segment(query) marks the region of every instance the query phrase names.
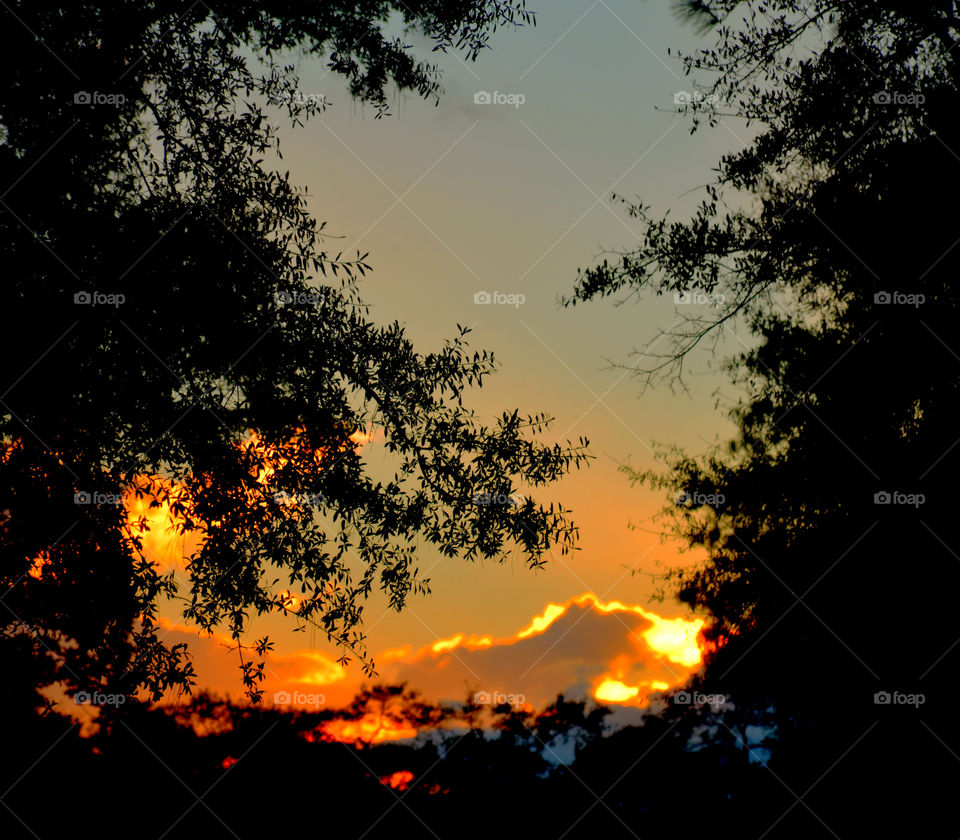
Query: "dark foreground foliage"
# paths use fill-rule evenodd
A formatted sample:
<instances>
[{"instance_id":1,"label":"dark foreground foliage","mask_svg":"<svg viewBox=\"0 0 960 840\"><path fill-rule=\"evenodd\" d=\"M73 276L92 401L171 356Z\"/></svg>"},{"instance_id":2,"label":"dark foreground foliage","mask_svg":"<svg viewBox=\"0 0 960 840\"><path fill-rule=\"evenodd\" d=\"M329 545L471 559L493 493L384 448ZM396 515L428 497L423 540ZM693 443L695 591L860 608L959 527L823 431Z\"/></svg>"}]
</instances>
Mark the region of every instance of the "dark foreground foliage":
<instances>
[{"instance_id":1,"label":"dark foreground foliage","mask_svg":"<svg viewBox=\"0 0 960 840\"><path fill-rule=\"evenodd\" d=\"M399 687L377 687L359 696L350 713L374 710L432 727L414 741L349 744L322 738L323 724L339 716L331 712L294 714L272 708L237 706L201 695L188 707L160 710L132 704L94 736L83 739L68 719L53 715L16 727L7 743L2 780L7 808L0 816L4 838L73 836L90 837L247 838L294 834L351 838L533 836L551 838L671 838L679 832L721 838L886 836L891 814L909 809L917 820L927 819L929 802L948 796L951 757L918 738L913 771L897 779L900 796L877 801L873 810L852 810L847 801L791 790L777 771L783 766L775 744L769 766L763 749L749 747L741 713L669 704L637 725L611 730L607 709L559 699L541 712L427 704ZM823 774L835 758L813 753L785 757L792 766ZM880 738L860 754L873 761L884 760ZM940 773L941 785L922 789L910 780ZM858 789L848 770L838 770L852 791Z\"/></svg>"}]
</instances>

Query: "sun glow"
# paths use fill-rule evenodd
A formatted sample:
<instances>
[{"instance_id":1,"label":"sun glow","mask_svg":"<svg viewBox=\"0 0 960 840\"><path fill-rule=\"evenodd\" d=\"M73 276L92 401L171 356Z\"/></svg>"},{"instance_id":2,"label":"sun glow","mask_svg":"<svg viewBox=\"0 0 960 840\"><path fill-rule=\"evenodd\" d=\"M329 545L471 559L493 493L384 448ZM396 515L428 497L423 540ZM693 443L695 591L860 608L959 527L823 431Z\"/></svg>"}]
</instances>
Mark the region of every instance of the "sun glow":
<instances>
[{"instance_id":1,"label":"sun glow","mask_svg":"<svg viewBox=\"0 0 960 840\"><path fill-rule=\"evenodd\" d=\"M361 743L370 744L415 738L418 730L410 723L374 713L369 713L357 719L336 719L325 722L320 729L320 737L324 740L354 744Z\"/></svg>"},{"instance_id":2,"label":"sun glow","mask_svg":"<svg viewBox=\"0 0 960 840\"><path fill-rule=\"evenodd\" d=\"M617 680L609 679L604 679L597 687L594 692L595 698L600 701L618 703L624 703L633 699L637 696L640 690L638 686L629 686Z\"/></svg>"},{"instance_id":3,"label":"sun glow","mask_svg":"<svg viewBox=\"0 0 960 840\"><path fill-rule=\"evenodd\" d=\"M193 507L193 502L183 485L158 476L139 476L124 497L127 533L132 544L140 543L138 552L162 574L175 570L186 571L189 556L202 546L204 539L201 533L191 528L188 513Z\"/></svg>"},{"instance_id":4,"label":"sun glow","mask_svg":"<svg viewBox=\"0 0 960 840\"><path fill-rule=\"evenodd\" d=\"M188 558L203 546L204 534L193 526L191 515L196 506L186 484L158 476L137 476L124 497L128 538L134 543L140 542L142 555L163 574L173 570L188 571ZM304 427L298 427L286 442L269 446L255 430L250 430L246 438L233 444L238 452L252 459L251 475L255 485L244 490L249 506L273 504L292 510L302 510L305 497L312 499L320 494L295 494L282 491L271 493L271 483L279 471L296 459L301 461L306 457L319 467L326 455L326 449L310 449ZM376 431L354 431L348 438L357 452L376 438ZM300 609L302 599L287 591L280 595L279 609L294 613Z\"/></svg>"},{"instance_id":5,"label":"sun glow","mask_svg":"<svg viewBox=\"0 0 960 840\"><path fill-rule=\"evenodd\" d=\"M657 617L652 619L655 625L643 634L648 645L653 649L665 655L672 661L685 666L693 666L701 663L702 651L697 637L705 622L701 619L689 620L680 618L668 619ZM650 618L653 614L644 616Z\"/></svg>"}]
</instances>

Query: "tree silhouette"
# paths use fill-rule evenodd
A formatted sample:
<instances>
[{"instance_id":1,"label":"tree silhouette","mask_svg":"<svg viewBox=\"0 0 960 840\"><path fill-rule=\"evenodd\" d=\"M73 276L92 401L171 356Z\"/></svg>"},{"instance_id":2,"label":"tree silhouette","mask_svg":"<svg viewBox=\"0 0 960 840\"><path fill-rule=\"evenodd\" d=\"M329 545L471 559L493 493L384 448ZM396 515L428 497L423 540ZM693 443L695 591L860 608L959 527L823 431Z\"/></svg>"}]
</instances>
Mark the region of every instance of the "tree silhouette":
<instances>
[{"instance_id":1,"label":"tree silhouette","mask_svg":"<svg viewBox=\"0 0 960 840\"><path fill-rule=\"evenodd\" d=\"M66 690L133 692L189 686L193 677L184 645L166 646L158 624L158 604L166 597L181 598L185 617L204 630L225 626L240 653L245 687L255 698L269 640L246 641L250 617L276 609L322 629L333 642L365 659L360 621L363 601L376 586L400 609L409 593L427 591L412 548L420 540L448 556L504 558L516 547L536 566L550 546L571 549L577 534L564 509L548 504L477 506L474 495L547 485L585 459L584 446L540 443L548 418L508 412L485 425L461 402L496 367L491 354L468 351L463 328L438 350L417 352L398 323L379 325L368 320L355 283L368 267L363 253L348 259L330 250L329 236L306 209L304 192L281 169L276 124L281 118L299 124L323 111L324 100L302 93L298 76L281 58L296 51L323 57L357 97L384 113L390 86L434 98L439 92L436 69L414 57L387 25L398 20L428 35L439 49L456 48L474 58L496 26L533 22L523 5L510 2L289 4L276 2L12 3L1 12L10 37L3 57L0 113L4 282L3 381L0 393L3 628L0 643L6 704L26 711L41 701L33 689L58 683ZM185 590L144 552L147 527L163 517L176 534L188 540ZM375 433L394 459L393 475L371 475L358 448ZM127 514L139 498L143 515Z\"/></svg>"},{"instance_id":2,"label":"tree silhouette","mask_svg":"<svg viewBox=\"0 0 960 840\"><path fill-rule=\"evenodd\" d=\"M664 449L667 471L639 470L631 475L669 492L673 502L664 510L673 536L706 552L706 563L675 574L672 585L682 600L712 616L709 638L714 647L698 687L728 693L747 724L777 727L770 770L781 781L782 813L769 816L770 836L857 836L877 830L883 836L943 817L943 836L956 829L944 780L956 772L957 716L949 710L957 656L955 620L944 599L960 585L957 536L950 516L956 500L958 382L955 226L942 201L960 175L960 70L954 46L960 33L960 14L954 2L724 2L685 4L695 16L715 18L714 45L685 58L687 72L706 74L711 81L686 107L697 127L736 115L759 132L753 143L724 158L701 206L688 223L653 217L641 203L627 206L645 224L642 245L581 273L570 304L610 295L675 294L681 324L667 331L673 344L666 355L642 357L634 366L644 385L682 377L691 349L716 339L727 352L744 326L743 350L729 355L728 368L745 395L732 411L738 438L704 457Z\"/></svg>"},{"instance_id":3,"label":"tree silhouette","mask_svg":"<svg viewBox=\"0 0 960 840\"><path fill-rule=\"evenodd\" d=\"M62 736L57 758L40 757L39 768L15 784L23 763L37 762L36 748L8 751L2 772L6 790L13 783L10 805L40 837L67 831L107 789L118 797L97 816L97 828L113 836L148 815L152 831L179 836L255 836L281 826L320 825L329 832L386 837L409 831L482 838L503 825L529 827L547 836L596 837L668 836L680 816L722 837L758 836L777 818L783 787L728 733L703 739L696 750L685 749L688 733L666 716L649 715L642 724L609 733L601 724L610 710L560 697L545 710L496 709L484 725L472 718L468 705L428 703L411 696L402 686L374 685L341 711L292 712L267 706L239 705L201 694L179 707L130 706L126 723L83 739L50 716L43 720L43 741ZM416 739L359 745L316 738L318 720L350 720L371 701L391 704L408 719L421 713L425 727ZM56 808L27 809L48 792L47 771L63 760L74 773ZM547 737L579 744L564 764L544 742ZM4 810L0 819L11 838L31 835Z\"/></svg>"}]
</instances>

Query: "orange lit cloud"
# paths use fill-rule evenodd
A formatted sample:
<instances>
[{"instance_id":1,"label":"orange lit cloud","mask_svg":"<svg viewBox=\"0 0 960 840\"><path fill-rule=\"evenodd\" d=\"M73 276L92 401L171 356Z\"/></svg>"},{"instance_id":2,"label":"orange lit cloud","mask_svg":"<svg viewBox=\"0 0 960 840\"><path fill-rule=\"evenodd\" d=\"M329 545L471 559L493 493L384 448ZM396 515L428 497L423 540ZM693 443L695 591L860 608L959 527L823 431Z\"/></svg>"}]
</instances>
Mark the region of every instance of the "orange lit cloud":
<instances>
[{"instance_id":1,"label":"orange lit cloud","mask_svg":"<svg viewBox=\"0 0 960 840\"><path fill-rule=\"evenodd\" d=\"M543 708L563 692L569 700L591 697L604 704L640 710L651 703L651 695L685 684L701 664L701 618L665 618L640 606L601 600L588 592L560 604L550 604L525 627L506 638L461 633L415 650L409 645L385 650L375 657L380 672L376 681L391 684L405 682L427 701L462 701L471 695L479 705L511 704L531 709ZM264 700L267 704L299 711L336 713L307 734L308 740L338 741L357 745L408 739L417 736L417 727L404 716L402 704L395 708L375 703L349 714L346 709L362 686L360 668L341 666L334 657L315 649L268 653L265 662ZM162 635L167 644L188 643L200 687L242 702L236 645L225 633L201 634L194 628L161 618ZM169 697L168 702L182 702L182 697Z\"/></svg>"},{"instance_id":2,"label":"orange lit cloud","mask_svg":"<svg viewBox=\"0 0 960 840\"><path fill-rule=\"evenodd\" d=\"M384 650L375 656L379 672L376 680L387 683L405 682L428 699L461 701L475 691L495 699L503 695L520 704L540 709L562 692L569 697L592 697L603 703L637 707L649 705L650 695L684 684L700 666L702 653L699 632L704 622L698 618L665 618L643 607L615 601L604 602L589 592L559 604L550 604L526 626L507 638L461 633L415 650L409 645ZM271 652L266 659L265 699L313 711L346 706L360 687L362 675L357 667L342 667L334 657L316 650L301 650L290 653ZM237 655L229 638L224 636L200 637L182 625L163 623L174 641L188 641L201 684L222 693L238 694ZM383 740L412 737L412 729L369 718L364 720L333 722L325 733L335 740Z\"/></svg>"},{"instance_id":3,"label":"orange lit cloud","mask_svg":"<svg viewBox=\"0 0 960 840\"><path fill-rule=\"evenodd\" d=\"M392 649L375 658L386 681L407 682L430 697L460 700L472 689L490 696L522 697L525 704L541 707L563 692L569 696L591 696L601 702L642 707L649 704L650 695L685 683L702 662L700 631L705 621L697 618L665 618L641 606L614 601L605 602L589 592L559 604L550 604L512 637L494 639L490 636L459 633L413 652L409 647Z\"/></svg>"}]
</instances>

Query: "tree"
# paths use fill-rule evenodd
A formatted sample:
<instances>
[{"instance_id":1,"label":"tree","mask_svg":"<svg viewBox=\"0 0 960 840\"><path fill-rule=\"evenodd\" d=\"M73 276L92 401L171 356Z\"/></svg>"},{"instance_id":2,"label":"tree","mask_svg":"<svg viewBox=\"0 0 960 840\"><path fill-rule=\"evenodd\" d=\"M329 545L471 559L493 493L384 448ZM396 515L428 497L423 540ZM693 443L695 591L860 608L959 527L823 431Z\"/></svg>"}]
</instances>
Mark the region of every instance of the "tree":
<instances>
[{"instance_id":1,"label":"tree","mask_svg":"<svg viewBox=\"0 0 960 840\"><path fill-rule=\"evenodd\" d=\"M672 577L679 598L710 615L711 652L699 685L727 693L779 732L771 767L788 788L784 810L815 789L777 830L848 834L895 831L949 809L946 781L954 770L958 719L946 708L957 663L955 620L947 603L960 583L957 530L951 527L958 469L955 419L960 408L954 339L958 311L956 229L943 203L960 179L960 70L954 45L960 35L960 13L955 2L704 2L680 4L715 38L715 45L684 58L685 69L709 80L686 108L696 128L739 116L758 133L746 149L724 157L697 213L686 223L655 217L639 202L626 205L645 226L641 246L580 273L570 305L609 295L675 294L683 314L667 355L640 359L635 367L644 384L677 380L693 347L747 329L746 349L728 358L728 369L745 394L733 411L739 434L728 446L700 458L675 449L663 452L668 470L633 473L677 499L665 510L674 537L706 551L706 563ZM851 777L866 794L849 789Z\"/></svg>"},{"instance_id":2,"label":"tree","mask_svg":"<svg viewBox=\"0 0 960 840\"><path fill-rule=\"evenodd\" d=\"M585 460L585 443L548 445L538 440L549 418L506 412L491 425L482 423L461 400L496 367L492 354L468 351L465 329L433 353L416 351L398 324L376 325L367 318L355 282L369 268L364 253L348 259L329 250L328 233L306 210L304 192L281 170L275 121L285 115L295 126L323 111L324 102L301 95L297 75L282 59L295 51L324 57L358 98L385 113L389 86L435 98L440 91L436 70L389 34L399 25L426 33L438 49L458 48L473 59L496 27L533 22L521 2L407 2L292 4L277 2L13 2L3 13L7 33L0 112L4 286L4 384L0 391L3 628L0 651L6 670L5 701L26 710L40 702L34 690L57 683L66 690L161 691L193 680L186 650L164 645L157 610L163 598L181 598L184 615L205 631L224 625L238 645L246 688L255 699L269 640L246 641L250 617L280 608L364 660L361 604L378 586L396 609L430 583L417 570L414 546L421 539L448 556L503 558L518 546L531 566L541 564L552 546L570 550L577 533L564 508L529 501L519 507L473 504L476 493L510 494L517 486L543 487ZM143 555L143 540L151 519L127 513L138 497L193 539L186 590ZM372 475L358 446L375 433L395 459L393 476Z\"/></svg>"}]
</instances>

